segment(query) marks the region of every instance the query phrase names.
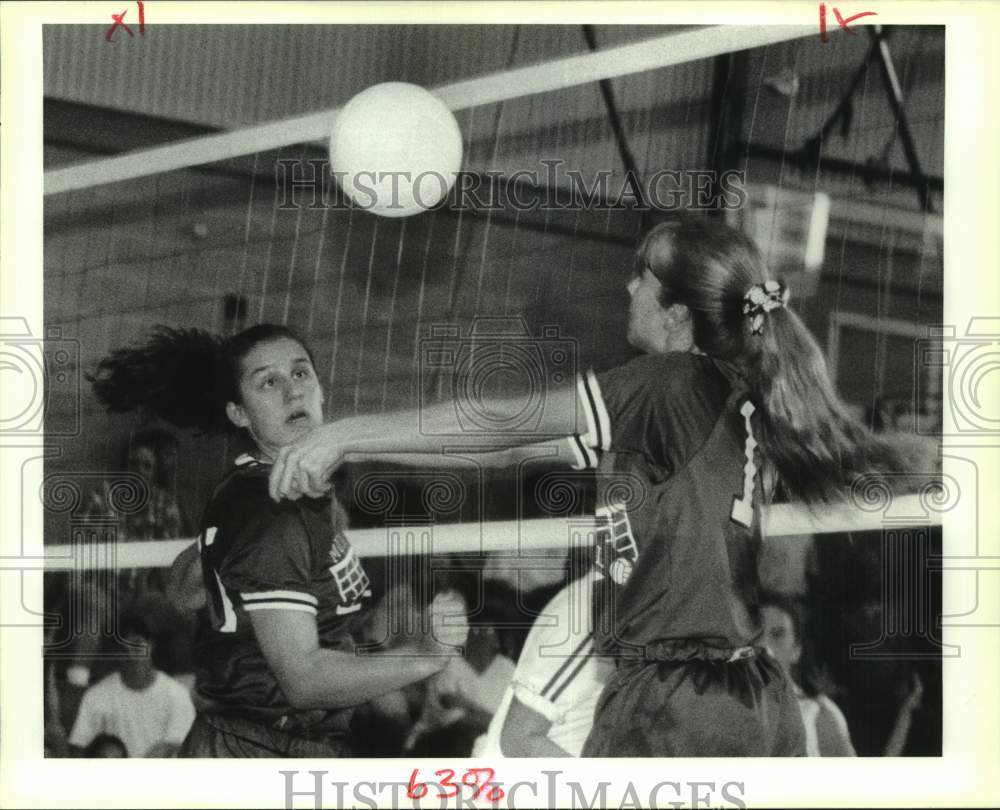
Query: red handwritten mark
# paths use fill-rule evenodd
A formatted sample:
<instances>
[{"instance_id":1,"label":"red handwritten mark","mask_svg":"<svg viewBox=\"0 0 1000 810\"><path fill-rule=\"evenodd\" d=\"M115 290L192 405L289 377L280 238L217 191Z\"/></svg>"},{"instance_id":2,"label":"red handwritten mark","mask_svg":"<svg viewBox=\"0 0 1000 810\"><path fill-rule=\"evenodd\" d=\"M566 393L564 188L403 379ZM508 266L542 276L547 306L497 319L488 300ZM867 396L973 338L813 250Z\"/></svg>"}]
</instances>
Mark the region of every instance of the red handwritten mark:
<instances>
[{"instance_id":1,"label":"red handwritten mark","mask_svg":"<svg viewBox=\"0 0 1000 810\"><path fill-rule=\"evenodd\" d=\"M462 783L467 786L474 787L475 791L473 797L474 800L484 796L491 802L499 801L505 795L503 790L499 786L491 784L496 772L490 768L471 768L466 771L462 778ZM483 774L487 775L485 780L480 781ZM468 781L470 776L472 777L472 782Z\"/></svg>"},{"instance_id":2,"label":"red handwritten mark","mask_svg":"<svg viewBox=\"0 0 1000 810\"><path fill-rule=\"evenodd\" d=\"M877 13L868 11L857 14L844 18L837 7L833 7L833 11L838 23L841 28L851 35L856 35L856 32L850 29L848 24L863 17L870 16L877 16ZM828 42L826 19L826 3L819 3L820 30L820 40L824 43Z\"/></svg>"},{"instance_id":3,"label":"red handwritten mark","mask_svg":"<svg viewBox=\"0 0 1000 810\"><path fill-rule=\"evenodd\" d=\"M124 18L127 13L127 8L119 15L113 14L111 15L115 23L108 29L106 36L106 41L112 41L115 30L119 27L123 28L128 33L130 37L134 36L131 30L123 21Z\"/></svg>"},{"instance_id":4,"label":"red handwritten mark","mask_svg":"<svg viewBox=\"0 0 1000 810\"><path fill-rule=\"evenodd\" d=\"M451 798L458 795L460 788L452 781L456 772L452 769L445 768L434 772L436 776L441 777L440 786L443 788L452 788L452 792L439 794L439 798Z\"/></svg>"},{"instance_id":5,"label":"red handwritten mark","mask_svg":"<svg viewBox=\"0 0 1000 810\"><path fill-rule=\"evenodd\" d=\"M112 41L116 29L120 27L124 29L130 37L134 37L133 32L124 21L128 8L119 14L110 14L114 21L113 25L109 28L106 34L106 41ZM144 36L144 4L140 0L137 2L139 18L139 32L140 36Z\"/></svg>"},{"instance_id":6,"label":"red handwritten mark","mask_svg":"<svg viewBox=\"0 0 1000 810\"><path fill-rule=\"evenodd\" d=\"M415 781L418 774L418 769L414 769L411 774L407 787L407 797L411 799L421 799L428 794L428 788L426 783Z\"/></svg>"},{"instance_id":7,"label":"red handwritten mark","mask_svg":"<svg viewBox=\"0 0 1000 810\"><path fill-rule=\"evenodd\" d=\"M505 796L504 790L498 785L492 784L496 772L490 768L471 768L464 771L459 784L453 781L457 771L447 768L435 771L435 776L441 780L436 785L449 792L438 792L437 799L455 798L459 793L462 786L473 789L472 801L484 797L491 802L497 802ZM419 770L413 769L407 787L407 798L419 800L427 796L429 791L428 783L417 781Z\"/></svg>"}]
</instances>

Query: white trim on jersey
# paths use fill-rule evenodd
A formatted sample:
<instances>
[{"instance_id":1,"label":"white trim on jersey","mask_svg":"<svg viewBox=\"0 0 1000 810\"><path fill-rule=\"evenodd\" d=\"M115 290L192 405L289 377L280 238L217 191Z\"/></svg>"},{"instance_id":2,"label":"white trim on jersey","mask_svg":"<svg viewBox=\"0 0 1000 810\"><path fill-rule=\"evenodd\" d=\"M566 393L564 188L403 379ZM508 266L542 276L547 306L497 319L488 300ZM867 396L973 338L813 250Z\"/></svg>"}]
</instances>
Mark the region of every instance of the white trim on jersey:
<instances>
[{"instance_id":1,"label":"white trim on jersey","mask_svg":"<svg viewBox=\"0 0 1000 810\"><path fill-rule=\"evenodd\" d=\"M274 590L262 592L240 594L243 607L246 611L265 609L274 609L297 610L316 614L317 597L307 593L287 590Z\"/></svg>"},{"instance_id":2,"label":"white trim on jersey","mask_svg":"<svg viewBox=\"0 0 1000 810\"><path fill-rule=\"evenodd\" d=\"M571 655L567 657L560 668L552 677L542 690L541 695L551 701L557 701L563 692L579 673L581 669L586 662L586 658L594 653L594 642L593 635L591 634L583 638Z\"/></svg>"},{"instance_id":3,"label":"white trim on jersey","mask_svg":"<svg viewBox=\"0 0 1000 810\"><path fill-rule=\"evenodd\" d=\"M567 687L574 681L588 662L587 658L594 654L594 643L592 634L589 634L579 643L574 651L564 659L557 670L546 683L540 693L517 680L516 675L512 685L514 695L519 701L548 719L552 723L562 722L570 706L558 704L558 700Z\"/></svg>"},{"instance_id":4,"label":"white trim on jersey","mask_svg":"<svg viewBox=\"0 0 1000 810\"><path fill-rule=\"evenodd\" d=\"M290 599L298 601L304 601L314 606L318 604L317 598L309 593L290 590L273 590L269 591L246 593L240 593L241 597L245 602L248 601L258 602L262 600L275 599Z\"/></svg>"},{"instance_id":5,"label":"white trim on jersey","mask_svg":"<svg viewBox=\"0 0 1000 810\"><path fill-rule=\"evenodd\" d=\"M596 453L590 446L590 439L586 436L581 438L579 435L573 435L566 438L576 459L576 463L572 464L571 468L577 470L591 469L597 467L598 459Z\"/></svg>"},{"instance_id":6,"label":"white trim on jersey","mask_svg":"<svg viewBox=\"0 0 1000 810\"><path fill-rule=\"evenodd\" d=\"M591 440L597 435L597 422L595 412L590 403L590 397L587 389L586 380L586 375L579 375L577 378L577 397L579 402L583 407L584 414L587 422L588 430L586 437Z\"/></svg>"},{"instance_id":7,"label":"white trim on jersey","mask_svg":"<svg viewBox=\"0 0 1000 810\"><path fill-rule=\"evenodd\" d=\"M218 573L213 568L213 573L215 577L216 583L223 607L224 617L223 625L219 628L219 632L235 632L237 627L237 618L235 610Z\"/></svg>"},{"instance_id":8,"label":"white trim on jersey","mask_svg":"<svg viewBox=\"0 0 1000 810\"><path fill-rule=\"evenodd\" d=\"M283 610L304 612L313 615L317 615L317 611L315 607L306 604L276 601L247 604L242 605L247 612L261 610Z\"/></svg>"},{"instance_id":9,"label":"white trim on jersey","mask_svg":"<svg viewBox=\"0 0 1000 810\"><path fill-rule=\"evenodd\" d=\"M521 703L542 716L554 725L565 713L565 709L557 706L548 699L539 695L520 683L513 683L511 687L514 697Z\"/></svg>"},{"instance_id":10,"label":"white trim on jersey","mask_svg":"<svg viewBox=\"0 0 1000 810\"><path fill-rule=\"evenodd\" d=\"M591 447L598 450L609 451L611 444L611 430L610 421L597 378L592 369L588 369L586 373L578 378L577 394L580 404L584 411L589 430L584 440Z\"/></svg>"}]
</instances>

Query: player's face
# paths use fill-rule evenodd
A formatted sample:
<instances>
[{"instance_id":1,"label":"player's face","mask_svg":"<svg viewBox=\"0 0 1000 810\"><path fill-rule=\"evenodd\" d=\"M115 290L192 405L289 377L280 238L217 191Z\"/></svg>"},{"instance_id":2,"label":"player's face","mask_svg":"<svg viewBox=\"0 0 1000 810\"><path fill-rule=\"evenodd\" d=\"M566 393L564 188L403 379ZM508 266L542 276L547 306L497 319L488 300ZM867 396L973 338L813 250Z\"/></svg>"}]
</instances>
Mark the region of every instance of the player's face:
<instances>
[{"instance_id":1,"label":"player's face","mask_svg":"<svg viewBox=\"0 0 1000 810\"><path fill-rule=\"evenodd\" d=\"M632 346L650 354L663 353L669 350L669 320L668 311L660 304L661 283L647 267L641 274L633 276L626 287L631 297L629 315L627 339Z\"/></svg>"},{"instance_id":2,"label":"player's face","mask_svg":"<svg viewBox=\"0 0 1000 810\"><path fill-rule=\"evenodd\" d=\"M783 610L774 606L767 605L762 608L762 617L764 632L764 642L774 657L786 671L790 671L791 667L798 662L801 652L801 647L795 633L794 623L791 617Z\"/></svg>"},{"instance_id":3,"label":"player's face","mask_svg":"<svg viewBox=\"0 0 1000 810\"><path fill-rule=\"evenodd\" d=\"M307 352L297 341L282 337L258 345L243 358L240 385L242 403L228 403L227 412L236 426L247 428L262 452L270 457L279 448L289 444L308 431L322 423L322 390Z\"/></svg>"}]
</instances>

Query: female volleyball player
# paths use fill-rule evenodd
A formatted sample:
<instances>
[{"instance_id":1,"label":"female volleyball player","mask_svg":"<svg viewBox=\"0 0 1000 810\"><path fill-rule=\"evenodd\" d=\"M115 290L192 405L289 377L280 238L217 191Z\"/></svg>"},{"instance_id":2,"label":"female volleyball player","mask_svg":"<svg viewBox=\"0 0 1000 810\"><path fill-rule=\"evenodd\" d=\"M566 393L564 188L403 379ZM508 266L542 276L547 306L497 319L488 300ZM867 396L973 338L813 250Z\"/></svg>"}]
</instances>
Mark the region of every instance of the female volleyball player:
<instances>
[{"instance_id":1,"label":"female volleyball player","mask_svg":"<svg viewBox=\"0 0 1000 810\"><path fill-rule=\"evenodd\" d=\"M600 449L598 569L603 576L596 595L595 630L599 652L616 655L617 667L600 699L584 756L738 756L803 754L803 729L795 696L779 665L761 648L756 566L760 543L761 463L770 464L785 493L811 504L847 496L845 488L858 473L903 468L897 451L853 421L834 393L819 347L798 317L787 308L788 290L768 276L755 246L744 235L718 222L682 219L653 228L640 244L638 273L630 280L629 341L648 354L602 375L586 374L573 386L547 392L541 431L564 435L585 461ZM327 424L280 450L271 472L271 497L317 495L328 490L330 473L352 452L432 451L443 433L449 447L482 444L482 434L463 436L460 407L446 403L417 413L353 418ZM523 399L489 403L497 422L523 412ZM501 431L489 437L493 445L523 443L523 433ZM576 425L557 425L560 414L574 414Z\"/></svg>"},{"instance_id":2,"label":"female volleyball player","mask_svg":"<svg viewBox=\"0 0 1000 810\"><path fill-rule=\"evenodd\" d=\"M325 496L275 504L267 495L269 464L281 449L322 423L323 396L308 347L291 331L283 326L258 325L224 341L199 330L158 329L144 346L117 350L101 361L92 383L101 402L114 412L142 408L176 425L212 432L234 427L248 436L251 452L238 457L234 470L218 485L208 506L199 542L210 622L200 630L195 652L199 694L205 704L182 748L181 756L340 756L350 754L349 730L352 707L436 673L449 661L448 651L429 635L393 656L355 655L351 634L370 591L368 578L345 536L345 514L335 499ZM435 621L435 636L460 645L464 640L464 627L446 628ZM446 596L431 604L432 617L450 609Z\"/></svg>"}]
</instances>

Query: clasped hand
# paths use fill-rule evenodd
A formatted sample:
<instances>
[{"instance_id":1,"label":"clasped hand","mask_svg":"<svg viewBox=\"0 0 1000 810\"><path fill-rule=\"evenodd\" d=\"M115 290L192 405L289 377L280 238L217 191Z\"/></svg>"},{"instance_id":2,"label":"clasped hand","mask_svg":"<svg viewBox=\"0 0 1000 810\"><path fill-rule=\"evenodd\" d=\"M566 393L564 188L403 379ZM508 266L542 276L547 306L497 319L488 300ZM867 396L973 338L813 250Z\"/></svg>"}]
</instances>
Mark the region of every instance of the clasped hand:
<instances>
[{"instance_id":1,"label":"clasped hand","mask_svg":"<svg viewBox=\"0 0 1000 810\"><path fill-rule=\"evenodd\" d=\"M331 488L331 476L345 460L346 450L337 432L335 424L331 423L317 427L291 444L281 448L274 460L269 481L270 498L279 501L284 498L295 500L301 497L323 497Z\"/></svg>"}]
</instances>

